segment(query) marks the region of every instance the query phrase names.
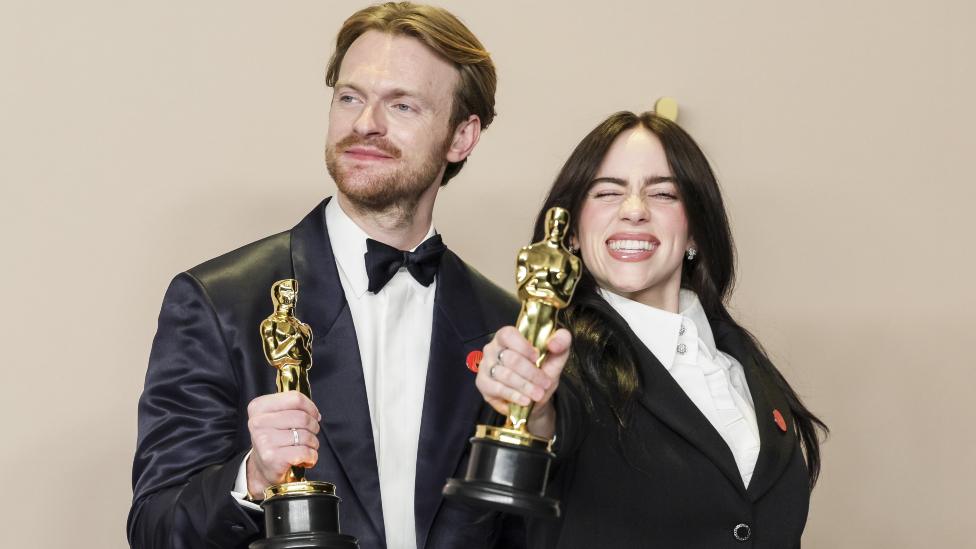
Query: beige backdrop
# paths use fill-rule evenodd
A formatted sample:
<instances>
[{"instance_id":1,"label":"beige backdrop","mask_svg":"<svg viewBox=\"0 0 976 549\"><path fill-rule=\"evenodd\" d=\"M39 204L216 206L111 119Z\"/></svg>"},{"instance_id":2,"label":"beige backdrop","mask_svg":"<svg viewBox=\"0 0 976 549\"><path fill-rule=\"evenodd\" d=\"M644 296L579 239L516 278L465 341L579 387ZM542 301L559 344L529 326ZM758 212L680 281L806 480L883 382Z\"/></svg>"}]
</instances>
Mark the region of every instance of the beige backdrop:
<instances>
[{"instance_id":1,"label":"beige backdrop","mask_svg":"<svg viewBox=\"0 0 976 549\"><path fill-rule=\"evenodd\" d=\"M494 280L511 287L513 250L524 243L543 193L575 143L606 114L619 109L644 110L663 94L679 99L683 124L700 142L720 175L738 240L740 275L734 313L760 337L791 382L834 431L824 448L824 474L814 496L803 546L815 548L970 547L976 454L972 406L976 378L970 336L974 306L972 128L976 125L973 2L725 1L603 2L447 2L493 51L500 73L498 116L463 172L439 197L436 221L448 244ZM4 547L123 547L136 425L135 412L162 293L175 273L259 237L288 228L333 189L321 161L330 95L322 76L339 24L363 2L289 1L4 1L0 7L0 156L5 312L0 326L3 354L0 520Z\"/></svg>"}]
</instances>

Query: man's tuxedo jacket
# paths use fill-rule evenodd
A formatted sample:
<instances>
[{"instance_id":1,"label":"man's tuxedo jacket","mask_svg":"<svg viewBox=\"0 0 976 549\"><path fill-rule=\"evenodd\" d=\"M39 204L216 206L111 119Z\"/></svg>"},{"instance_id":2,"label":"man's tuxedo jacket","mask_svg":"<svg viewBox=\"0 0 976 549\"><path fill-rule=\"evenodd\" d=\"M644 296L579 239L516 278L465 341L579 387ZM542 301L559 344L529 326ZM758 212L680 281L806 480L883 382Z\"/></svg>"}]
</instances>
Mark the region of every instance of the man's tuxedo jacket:
<instances>
[{"instance_id":1,"label":"man's tuxedo jacket","mask_svg":"<svg viewBox=\"0 0 976 549\"><path fill-rule=\"evenodd\" d=\"M276 279L295 278L300 282L296 316L313 329L313 366L309 372L313 398L322 415L319 460L306 477L336 484L342 532L358 537L362 548L385 548L384 525L371 424L356 333L340 282L325 223L325 201L291 230L240 248L176 276L165 295L139 409L139 433L133 471L134 498L128 521L129 542L136 548L241 547L264 535L261 514L243 507L230 494L242 460L250 446L246 407L253 398L275 391L276 370L266 362L259 333L259 323L273 311L269 290ZM442 500L441 490L447 478L461 475L466 465L468 440L477 424L491 419L464 360L469 352L486 345L495 329L515 321L519 305L513 298L446 251L437 274L431 344L418 452L416 472L415 511L418 549L486 547L493 543L518 543L498 538L509 533L516 537L519 525L500 515Z\"/></svg>"}]
</instances>

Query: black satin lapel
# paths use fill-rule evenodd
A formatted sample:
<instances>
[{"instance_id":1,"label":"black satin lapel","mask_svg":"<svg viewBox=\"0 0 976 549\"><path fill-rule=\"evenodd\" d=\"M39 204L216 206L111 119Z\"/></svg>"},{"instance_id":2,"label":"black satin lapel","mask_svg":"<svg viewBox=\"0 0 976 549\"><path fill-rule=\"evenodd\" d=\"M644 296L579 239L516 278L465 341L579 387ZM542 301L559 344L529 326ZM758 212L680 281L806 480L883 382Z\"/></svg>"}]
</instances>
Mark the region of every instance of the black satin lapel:
<instances>
[{"instance_id":1,"label":"black satin lapel","mask_svg":"<svg viewBox=\"0 0 976 549\"><path fill-rule=\"evenodd\" d=\"M326 199L291 230L291 254L294 276L298 282L299 291L296 315L302 321L311 324L314 338L318 339L329 331L339 315L347 307L325 223L325 208L330 199ZM316 369L314 365L310 375L315 375Z\"/></svg>"},{"instance_id":2,"label":"black satin lapel","mask_svg":"<svg viewBox=\"0 0 976 549\"><path fill-rule=\"evenodd\" d=\"M726 443L709 421L689 398L663 365L637 337L622 318L604 301L600 300L598 306L617 326L619 333L626 335L637 354L640 361L639 368L642 384L639 401L642 406L708 457L739 491L745 494L745 487L731 451Z\"/></svg>"},{"instance_id":3,"label":"black satin lapel","mask_svg":"<svg viewBox=\"0 0 976 549\"><path fill-rule=\"evenodd\" d=\"M777 388L771 375L762 370L752 355L746 351L739 336L725 324L713 324L717 348L735 357L742 365L754 404L760 438L761 447L747 493L751 501L756 501L771 487L782 474L792 458L792 453L795 449L797 436L792 413L783 393ZM782 415L787 426L787 431L782 431L776 424L774 418L774 410L778 410Z\"/></svg>"},{"instance_id":4,"label":"black satin lapel","mask_svg":"<svg viewBox=\"0 0 976 549\"><path fill-rule=\"evenodd\" d=\"M310 379L313 395L318 391L319 398L315 399L323 418L321 423L323 436L333 451L346 474L352 487L367 513L380 539L385 538L378 470L367 397L356 335L350 311L345 307L331 328L313 349L314 359L320 373Z\"/></svg>"},{"instance_id":5,"label":"black satin lapel","mask_svg":"<svg viewBox=\"0 0 976 549\"><path fill-rule=\"evenodd\" d=\"M725 441L664 367L645 346L641 358L642 376L644 383L640 399L642 405L709 458L737 489L745 494L745 487L731 451Z\"/></svg>"},{"instance_id":6,"label":"black satin lapel","mask_svg":"<svg viewBox=\"0 0 976 549\"><path fill-rule=\"evenodd\" d=\"M470 351L482 348L488 341L489 334L484 322L481 307L473 293L471 282L466 268L456 256L449 251L443 256L437 279L430 353L418 449L415 490L415 517L417 528L417 548L423 548L436 513L442 500L441 491L447 479L453 475L460 461L469 437L473 436L476 423L483 401L475 386L474 374L466 367L465 358Z\"/></svg>"},{"instance_id":7,"label":"black satin lapel","mask_svg":"<svg viewBox=\"0 0 976 549\"><path fill-rule=\"evenodd\" d=\"M384 539L384 527L372 429L357 337L352 319L341 284L326 228L324 210L327 199L292 230L292 260L295 277L300 283L296 317L311 325L313 333L313 366L309 373L313 397L322 415L322 436L335 454L378 534L378 539ZM338 494L344 498L352 495Z\"/></svg>"}]
</instances>

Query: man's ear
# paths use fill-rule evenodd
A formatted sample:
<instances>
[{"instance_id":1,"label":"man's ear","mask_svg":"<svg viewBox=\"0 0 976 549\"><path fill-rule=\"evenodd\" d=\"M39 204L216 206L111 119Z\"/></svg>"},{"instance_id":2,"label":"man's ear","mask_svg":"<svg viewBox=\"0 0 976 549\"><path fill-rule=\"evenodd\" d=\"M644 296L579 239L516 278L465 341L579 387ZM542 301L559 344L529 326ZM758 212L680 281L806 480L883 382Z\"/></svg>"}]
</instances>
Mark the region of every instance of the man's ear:
<instances>
[{"instance_id":1,"label":"man's ear","mask_svg":"<svg viewBox=\"0 0 976 549\"><path fill-rule=\"evenodd\" d=\"M463 161L469 156L480 139L481 125L480 119L477 115L472 114L455 128L451 142L446 154L446 160L450 163L455 163Z\"/></svg>"}]
</instances>

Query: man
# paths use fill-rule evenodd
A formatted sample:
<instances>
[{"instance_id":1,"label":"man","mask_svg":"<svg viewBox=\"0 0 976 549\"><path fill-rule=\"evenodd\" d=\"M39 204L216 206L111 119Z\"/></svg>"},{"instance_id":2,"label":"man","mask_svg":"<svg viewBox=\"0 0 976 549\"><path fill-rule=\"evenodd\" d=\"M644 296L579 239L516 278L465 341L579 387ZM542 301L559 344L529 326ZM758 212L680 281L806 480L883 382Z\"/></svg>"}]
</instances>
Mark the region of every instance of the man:
<instances>
[{"instance_id":1,"label":"man","mask_svg":"<svg viewBox=\"0 0 976 549\"><path fill-rule=\"evenodd\" d=\"M357 536L362 547L416 548L483 547L509 533L502 516L444 501L440 493L446 478L461 475L466 463L466 440L487 413L464 361L471 351L481 348L495 329L514 320L519 306L510 296L477 274L443 246L432 228L432 211L439 188L458 172L494 116L495 71L488 53L468 29L446 10L406 3L375 6L356 12L341 28L326 80L334 89L326 148L327 167L339 190L292 229L211 260L176 277L165 295L139 410L139 438L134 464L134 497L128 523L129 542L135 547L242 547L264 534L258 501L268 485L283 482L291 465L308 467L307 478L337 484L342 532ZM258 326L272 310L268 292L275 280L297 278L300 290L295 316L312 327L314 367L308 371L314 402L296 392L274 394L276 371L265 362Z\"/></svg>"}]
</instances>

